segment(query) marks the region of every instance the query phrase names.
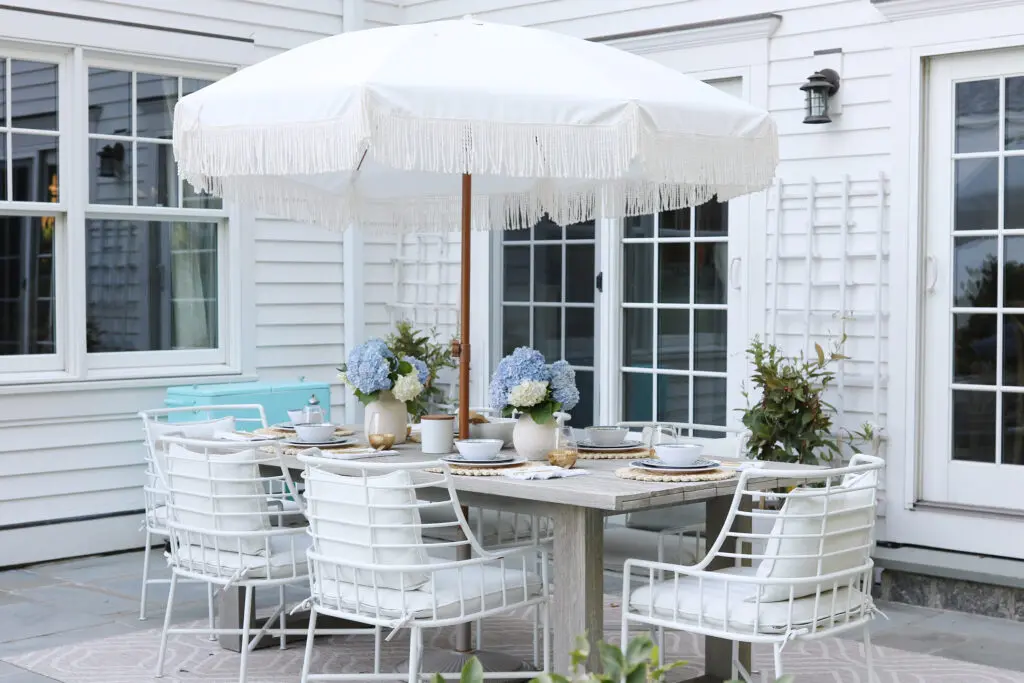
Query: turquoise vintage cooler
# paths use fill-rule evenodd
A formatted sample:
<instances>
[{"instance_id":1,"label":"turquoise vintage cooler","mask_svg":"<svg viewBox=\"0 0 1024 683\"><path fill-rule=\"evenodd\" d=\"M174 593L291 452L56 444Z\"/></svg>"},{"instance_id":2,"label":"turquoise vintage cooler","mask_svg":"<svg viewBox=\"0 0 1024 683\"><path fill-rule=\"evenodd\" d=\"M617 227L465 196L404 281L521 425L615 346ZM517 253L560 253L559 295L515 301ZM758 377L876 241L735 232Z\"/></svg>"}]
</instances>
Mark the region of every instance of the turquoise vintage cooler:
<instances>
[{"instance_id":1,"label":"turquoise vintage cooler","mask_svg":"<svg viewBox=\"0 0 1024 683\"><path fill-rule=\"evenodd\" d=\"M319 400L326 419L330 421L330 388L327 383L300 381L293 382L252 382L175 386L168 388L165 403L166 407L183 407L207 405L258 404L263 406L269 424L288 421L287 411L291 409L301 409L313 395ZM168 418L173 422L193 421L198 418L189 413L172 413Z\"/></svg>"}]
</instances>

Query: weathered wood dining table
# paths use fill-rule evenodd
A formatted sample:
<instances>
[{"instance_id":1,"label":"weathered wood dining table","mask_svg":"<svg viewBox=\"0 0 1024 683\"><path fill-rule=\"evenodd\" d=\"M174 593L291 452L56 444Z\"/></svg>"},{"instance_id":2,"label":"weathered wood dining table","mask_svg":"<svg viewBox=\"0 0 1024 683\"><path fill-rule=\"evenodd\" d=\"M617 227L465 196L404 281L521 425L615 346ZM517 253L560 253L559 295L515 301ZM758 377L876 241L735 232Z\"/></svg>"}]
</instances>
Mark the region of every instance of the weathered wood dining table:
<instances>
[{"instance_id":1,"label":"weathered wood dining table","mask_svg":"<svg viewBox=\"0 0 1024 683\"><path fill-rule=\"evenodd\" d=\"M544 480L519 480L498 476L452 476L461 504L550 517L554 523L553 568L552 652L554 672L566 672L569 666L569 655L577 635L588 633L592 644L603 638L603 534L605 517L635 511L689 504L706 504L708 539L715 539L726 520L739 478L710 482L667 483L628 480L617 477L614 472L628 463L622 460L580 460L576 467L590 471L584 476ZM705 637L705 675L689 680L695 683L719 683L730 679L732 671L732 642L720 639ZM379 462L407 462L437 459L421 452L417 443L395 447L399 454L366 459ZM764 463L751 487L764 490L786 486L788 482L772 476L773 463ZM750 670L750 645L739 645L739 661ZM733 528L739 532L750 532L750 517L737 517ZM236 609L228 609L221 627L228 627L241 616ZM285 455L285 464L290 470L301 471L303 467L295 456ZM709 568L716 569L731 565L732 559L718 558ZM593 646L589 669L599 670L597 648ZM722 548L723 553L733 551L734 540ZM429 498L428 489L422 489L422 495Z\"/></svg>"}]
</instances>

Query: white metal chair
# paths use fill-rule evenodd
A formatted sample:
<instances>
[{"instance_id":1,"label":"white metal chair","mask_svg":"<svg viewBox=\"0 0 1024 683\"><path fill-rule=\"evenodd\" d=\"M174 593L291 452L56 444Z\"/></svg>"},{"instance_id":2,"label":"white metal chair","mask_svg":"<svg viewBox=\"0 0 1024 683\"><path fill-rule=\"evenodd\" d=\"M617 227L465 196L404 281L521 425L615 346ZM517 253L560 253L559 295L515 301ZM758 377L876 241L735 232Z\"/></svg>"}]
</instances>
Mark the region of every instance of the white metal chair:
<instances>
[{"instance_id":1,"label":"white metal chair","mask_svg":"<svg viewBox=\"0 0 1024 683\"><path fill-rule=\"evenodd\" d=\"M543 671L549 670L547 552L543 546L529 545L492 552L481 547L462 512L447 466L434 461L411 463L374 463L299 456L308 465L305 473L307 510L313 542L309 552L311 595L311 612L301 681L353 679L391 680L394 673L380 673L380 629L410 628L409 682L419 680L423 629L469 623L531 605L540 611ZM314 674L310 670L314 634L319 613L373 626L377 632L373 674ZM454 529L462 532L455 540L427 544L422 538L425 530ZM474 557L463 560L444 560L428 555L428 550L452 551L469 545ZM423 522L419 513L431 510L451 511L454 521ZM537 672L501 672L487 675L502 678L533 678ZM428 489L442 497L436 503L419 499Z\"/></svg>"},{"instance_id":2,"label":"white metal chair","mask_svg":"<svg viewBox=\"0 0 1024 683\"><path fill-rule=\"evenodd\" d=\"M630 624L675 629L734 641L733 678L739 675L749 683L752 676L735 659L736 642L773 645L775 678L783 676L782 651L789 640L826 638L853 629L862 628L869 682L874 680L868 626L876 611L871 596L874 566L869 554L873 548L877 489L884 464L877 456L856 455L846 467L823 471L772 469L771 477L804 484L778 495L785 501L778 513L759 509L744 511L741 502L759 494L748 485L752 478L766 476L762 470L743 471L724 528L700 564L687 566L630 559L625 565L623 583L622 642L626 642ZM732 523L740 517L774 516L774 527L769 535L734 531ZM763 554L745 553L746 541L766 537L767 547ZM733 567L709 571L708 567L718 557L731 559ZM644 586L631 591L631 582L635 569L646 580ZM668 576L664 581L655 577L662 571Z\"/></svg>"},{"instance_id":3,"label":"white metal chair","mask_svg":"<svg viewBox=\"0 0 1024 683\"><path fill-rule=\"evenodd\" d=\"M156 441L154 463L165 492L172 575L157 664L157 677L162 673L169 634L241 635L240 682L246 682L248 655L265 635L278 636L283 650L286 636L305 633L305 629L287 629L284 585L308 582L305 552L310 543L304 526L272 525L272 517L302 517L301 499L282 458L279 441L247 442L163 436ZM222 590L244 588L243 624L240 629L200 628L171 628L175 588L180 579L203 581ZM257 587L277 587L280 603L260 629L252 625L254 592ZM267 489L284 491L300 505L293 511L276 510L268 504ZM321 633L362 633L366 631L334 630ZM261 466L271 467L276 474L262 474Z\"/></svg>"},{"instance_id":4,"label":"white metal chair","mask_svg":"<svg viewBox=\"0 0 1024 683\"><path fill-rule=\"evenodd\" d=\"M154 409L140 412L145 433L145 482L143 488L145 507L144 529L146 533L142 583L140 602L140 620L146 620L147 589L149 585L169 583L169 579L153 579L149 577L152 543L154 538L166 538L169 534L167 527L166 493L154 467L153 453L157 442L162 436L175 435L191 438L210 439L220 432L229 432L241 427L248 430L268 426L264 410L260 404L236 404ZM271 492L272 505L292 510L296 509L294 502L288 500L278 492ZM213 587L208 590L208 610L211 629L214 621ZM188 416L191 421L169 422L171 415Z\"/></svg>"}]
</instances>

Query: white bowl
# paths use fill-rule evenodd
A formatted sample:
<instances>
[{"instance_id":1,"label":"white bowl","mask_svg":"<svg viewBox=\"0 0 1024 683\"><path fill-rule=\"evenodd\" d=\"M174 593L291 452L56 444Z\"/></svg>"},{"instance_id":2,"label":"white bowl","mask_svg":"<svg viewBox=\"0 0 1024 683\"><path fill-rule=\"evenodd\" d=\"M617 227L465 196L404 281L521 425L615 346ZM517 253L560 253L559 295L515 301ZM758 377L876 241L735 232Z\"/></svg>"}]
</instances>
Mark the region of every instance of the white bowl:
<instances>
[{"instance_id":1,"label":"white bowl","mask_svg":"<svg viewBox=\"0 0 1024 683\"><path fill-rule=\"evenodd\" d=\"M494 460L505 443L500 439L465 439L455 441L455 445L460 454L467 460L478 461Z\"/></svg>"},{"instance_id":2,"label":"white bowl","mask_svg":"<svg viewBox=\"0 0 1024 683\"><path fill-rule=\"evenodd\" d=\"M675 443L670 443L666 444L660 444L655 446L655 453L658 458L668 465L680 467L688 467L694 465L701 457L703 450L703 446L699 444Z\"/></svg>"},{"instance_id":3,"label":"white bowl","mask_svg":"<svg viewBox=\"0 0 1024 683\"><path fill-rule=\"evenodd\" d=\"M327 441L333 436L336 426L330 423L310 423L306 424L300 423L295 423L294 427L298 437L301 441L313 443L322 443Z\"/></svg>"},{"instance_id":4,"label":"white bowl","mask_svg":"<svg viewBox=\"0 0 1024 683\"><path fill-rule=\"evenodd\" d=\"M472 439L497 439L502 441L505 447L511 446L513 437L514 428L517 420L513 418L496 418L489 418L489 422L478 424L470 424L469 429L469 437Z\"/></svg>"},{"instance_id":5,"label":"white bowl","mask_svg":"<svg viewBox=\"0 0 1024 683\"><path fill-rule=\"evenodd\" d=\"M287 410L288 417L290 421L294 424L303 423L304 419L304 413L303 409L296 409L294 410Z\"/></svg>"},{"instance_id":6,"label":"white bowl","mask_svg":"<svg viewBox=\"0 0 1024 683\"><path fill-rule=\"evenodd\" d=\"M621 445L625 440L628 434L628 429L624 427L604 426L594 426L585 428L584 432L588 441L592 444L598 446L604 446L608 447Z\"/></svg>"}]
</instances>

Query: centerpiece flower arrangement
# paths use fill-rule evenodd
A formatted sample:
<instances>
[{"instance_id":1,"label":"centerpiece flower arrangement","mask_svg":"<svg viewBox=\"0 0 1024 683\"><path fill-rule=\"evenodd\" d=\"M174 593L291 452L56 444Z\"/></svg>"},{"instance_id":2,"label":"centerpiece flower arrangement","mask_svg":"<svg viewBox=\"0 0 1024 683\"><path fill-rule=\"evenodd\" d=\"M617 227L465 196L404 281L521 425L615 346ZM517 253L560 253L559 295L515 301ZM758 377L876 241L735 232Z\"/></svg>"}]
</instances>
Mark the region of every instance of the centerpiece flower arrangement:
<instances>
[{"instance_id":1,"label":"centerpiece flower arrangement","mask_svg":"<svg viewBox=\"0 0 1024 683\"><path fill-rule=\"evenodd\" d=\"M555 414L561 411L570 411L578 404L580 397L575 378L575 372L566 361L560 360L548 365L541 353L529 347L519 347L500 361L490 383L490 404L505 417L519 416L513 434L513 443L518 453L526 458L538 460L546 458L547 452L554 447L555 431L558 424Z\"/></svg>"},{"instance_id":2,"label":"centerpiece flower arrangement","mask_svg":"<svg viewBox=\"0 0 1024 683\"><path fill-rule=\"evenodd\" d=\"M409 356L399 356L380 338L372 338L352 349L345 364L340 369L339 377L353 392L357 399L365 405L364 429L368 434L374 415L379 415L378 430L382 433L394 434L397 443L403 443L407 435L407 424L410 407L424 392L429 376L427 366L422 360Z\"/></svg>"}]
</instances>

